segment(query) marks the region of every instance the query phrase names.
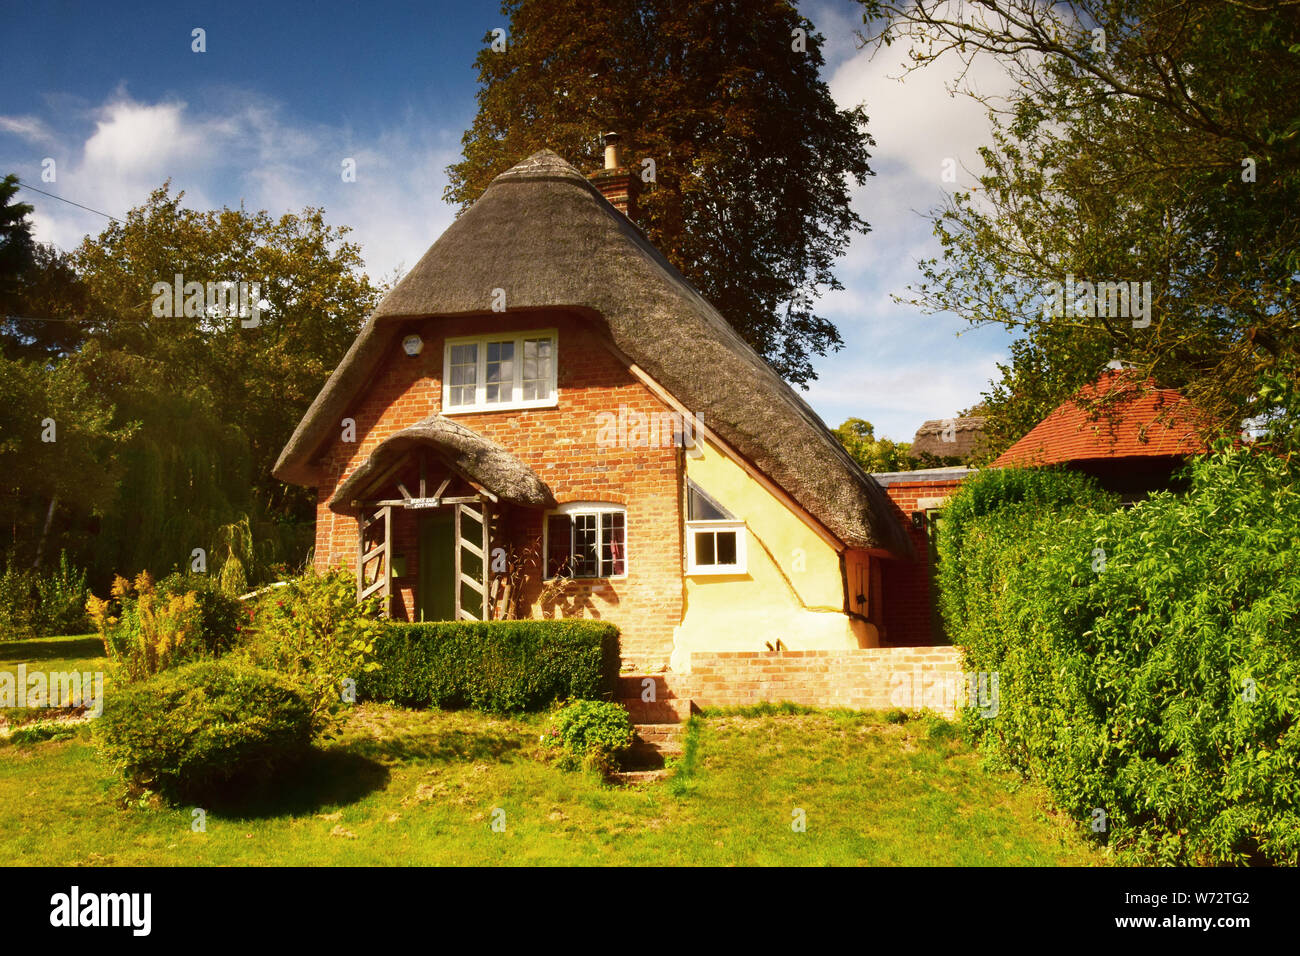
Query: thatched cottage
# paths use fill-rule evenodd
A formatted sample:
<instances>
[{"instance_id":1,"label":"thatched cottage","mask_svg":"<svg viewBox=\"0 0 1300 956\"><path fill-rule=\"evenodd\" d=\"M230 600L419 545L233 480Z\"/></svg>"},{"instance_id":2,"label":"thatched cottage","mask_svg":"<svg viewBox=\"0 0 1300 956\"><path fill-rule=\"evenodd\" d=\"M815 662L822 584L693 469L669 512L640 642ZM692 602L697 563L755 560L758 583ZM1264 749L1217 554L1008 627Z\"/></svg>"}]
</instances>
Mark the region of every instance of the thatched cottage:
<instances>
[{"instance_id":1,"label":"thatched cottage","mask_svg":"<svg viewBox=\"0 0 1300 956\"><path fill-rule=\"evenodd\" d=\"M881 642L883 565L912 560L912 544L880 486L857 466L810 407L738 336L724 319L651 244L626 214L631 174L614 156L594 183L551 151L541 151L496 178L380 304L295 431L273 471L278 478L317 490L316 564L352 566L362 595L381 595L392 617L406 620L581 615L611 620L621 628L625 666L687 671L692 653L704 651L842 650L877 646Z\"/></svg>"}]
</instances>

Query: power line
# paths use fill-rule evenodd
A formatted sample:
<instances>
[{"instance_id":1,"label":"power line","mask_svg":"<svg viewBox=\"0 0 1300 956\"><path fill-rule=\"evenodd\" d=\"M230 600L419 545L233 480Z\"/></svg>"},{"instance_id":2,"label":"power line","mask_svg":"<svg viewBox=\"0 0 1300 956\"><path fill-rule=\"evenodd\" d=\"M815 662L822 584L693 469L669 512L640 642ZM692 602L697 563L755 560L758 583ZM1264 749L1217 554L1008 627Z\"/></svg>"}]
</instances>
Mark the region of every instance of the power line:
<instances>
[{"instance_id":1,"label":"power line","mask_svg":"<svg viewBox=\"0 0 1300 956\"><path fill-rule=\"evenodd\" d=\"M69 204L104 217L112 221L124 225L123 221L111 215L84 205L53 194L33 186L22 181L18 180L19 185L27 189Z\"/></svg>"}]
</instances>

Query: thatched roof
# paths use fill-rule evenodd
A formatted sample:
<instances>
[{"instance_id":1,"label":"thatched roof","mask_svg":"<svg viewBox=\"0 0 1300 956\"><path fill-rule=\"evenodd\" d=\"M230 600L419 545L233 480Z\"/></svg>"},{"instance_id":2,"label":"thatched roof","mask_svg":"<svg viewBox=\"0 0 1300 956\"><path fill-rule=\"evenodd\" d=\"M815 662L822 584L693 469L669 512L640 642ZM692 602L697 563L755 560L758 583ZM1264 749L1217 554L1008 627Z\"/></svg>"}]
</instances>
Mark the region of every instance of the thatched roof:
<instances>
[{"instance_id":1,"label":"thatched roof","mask_svg":"<svg viewBox=\"0 0 1300 956\"><path fill-rule=\"evenodd\" d=\"M915 459L920 459L922 455L929 455L935 458L955 458L965 462L984 449L984 431L986 419L982 415L926 421L917 431L909 449L909 455ZM944 441L945 434L951 434L953 441Z\"/></svg>"},{"instance_id":2,"label":"thatched roof","mask_svg":"<svg viewBox=\"0 0 1300 956\"><path fill-rule=\"evenodd\" d=\"M500 445L454 421L439 415L434 415L398 432L381 442L361 465L339 486L330 502L330 509L342 513L352 513L351 504L366 487L409 451L421 447L428 448L462 475L480 484L502 501L534 507L549 507L555 504L552 492L531 469Z\"/></svg>"},{"instance_id":3,"label":"thatched roof","mask_svg":"<svg viewBox=\"0 0 1300 956\"><path fill-rule=\"evenodd\" d=\"M313 480L312 460L391 345L401 320L474 314L496 324L502 316L491 312L493 289L505 289L507 311L565 307L594 319L618 348L688 408L702 422L783 489L848 546L911 553L909 538L892 518L885 493L856 464L810 407L771 369L700 294L581 173L550 150L543 150L495 178L479 199L454 222L380 304L299 425L273 471L282 480L306 484Z\"/></svg>"}]
</instances>

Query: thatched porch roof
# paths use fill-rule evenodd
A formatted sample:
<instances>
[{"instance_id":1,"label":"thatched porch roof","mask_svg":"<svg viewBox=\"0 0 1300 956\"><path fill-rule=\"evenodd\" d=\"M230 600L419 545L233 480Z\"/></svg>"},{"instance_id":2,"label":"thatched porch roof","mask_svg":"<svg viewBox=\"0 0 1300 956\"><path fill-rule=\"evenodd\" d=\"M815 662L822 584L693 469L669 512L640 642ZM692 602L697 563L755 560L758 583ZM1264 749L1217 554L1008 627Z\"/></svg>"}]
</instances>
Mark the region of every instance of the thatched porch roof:
<instances>
[{"instance_id":1,"label":"thatched porch roof","mask_svg":"<svg viewBox=\"0 0 1300 956\"><path fill-rule=\"evenodd\" d=\"M394 434L379 444L368 457L338 488L329 505L333 511L352 514L352 505L375 479L379 478L404 456L415 449L428 448L456 472L483 486L501 501L532 507L551 507L555 502L551 491L530 468L497 443L443 416L434 415Z\"/></svg>"}]
</instances>

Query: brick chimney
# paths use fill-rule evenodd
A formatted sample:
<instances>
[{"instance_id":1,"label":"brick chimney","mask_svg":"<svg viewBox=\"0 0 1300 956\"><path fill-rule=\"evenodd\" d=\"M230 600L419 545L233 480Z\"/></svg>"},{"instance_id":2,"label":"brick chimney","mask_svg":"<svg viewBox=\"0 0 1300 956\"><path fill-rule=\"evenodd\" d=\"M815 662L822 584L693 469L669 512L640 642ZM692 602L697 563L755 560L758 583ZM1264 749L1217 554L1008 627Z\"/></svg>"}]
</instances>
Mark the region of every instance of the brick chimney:
<instances>
[{"instance_id":1,"label":"brick chimney","mask_svg":"<svg viewBox=\"0 0 1300 956\"><path fill-rule=\"evenodd\" d=\"M605 149L604 169L590 175L589 179L609 202L630 220L635 220L635 195L638 182L631 169L624 165L619 133L609 132L603 135Z\"/></svg>"}]
</instances>

